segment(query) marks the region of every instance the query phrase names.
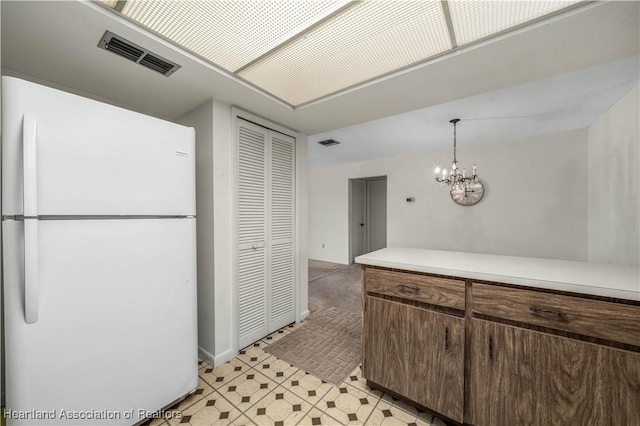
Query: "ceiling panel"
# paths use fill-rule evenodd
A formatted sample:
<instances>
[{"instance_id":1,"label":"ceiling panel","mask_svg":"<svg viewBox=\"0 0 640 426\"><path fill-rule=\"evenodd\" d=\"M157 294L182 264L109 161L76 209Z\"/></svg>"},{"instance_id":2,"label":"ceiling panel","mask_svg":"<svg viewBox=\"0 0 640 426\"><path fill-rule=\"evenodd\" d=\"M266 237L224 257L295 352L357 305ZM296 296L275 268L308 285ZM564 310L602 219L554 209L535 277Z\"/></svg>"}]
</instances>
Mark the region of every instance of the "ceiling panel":
<instances>
[{"instance_id":1,"label":"ceiling panel","mask_svg":"<svg viewBox=\"0 0 640 426\"><path fill-rule=\"evenodd\" d=\"M461 46L519 25L567 7L579 2L578 0L520 0L488 1L484 0L472 1L448 1L457 44Z\"/></svg>"},{"instance_id":2,"label":"ceiling panel","mask_svg":"<svg viewBox=\"0 0 640 426\"><path fill-rule=\"evenodd\" d=\"M313 24L329 15L346 4L348 0L280 1L233 1L127 1L121 13L146 27L223 68L232 72L279 45ZM104 1L108 4L114 1Z\"/></svg>"},{"instance_id":3,"label":"ceiling panel","mask_svg":"<svg viewBox=\"0 0 640 426\"><path fill-rule=\"evenodd\" d=\"M452 48L441 1L419 0L415 1L368 1L355 3L348 9L277 50L239 73L245 79L293 105L298 105L397 70L443 52Z\"/></svg>"}]
</instances>

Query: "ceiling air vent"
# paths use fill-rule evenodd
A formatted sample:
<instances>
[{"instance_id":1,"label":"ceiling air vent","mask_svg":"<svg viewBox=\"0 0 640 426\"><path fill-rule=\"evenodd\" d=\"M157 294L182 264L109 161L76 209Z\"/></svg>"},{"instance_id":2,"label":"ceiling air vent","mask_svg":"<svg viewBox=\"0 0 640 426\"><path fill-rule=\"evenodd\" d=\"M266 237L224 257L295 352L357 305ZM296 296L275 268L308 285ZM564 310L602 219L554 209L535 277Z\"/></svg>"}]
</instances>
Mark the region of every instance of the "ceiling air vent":
<instances>
[{"instance_id":1,"label":"ceiling air vent","mask_svg":"<svg viewBox=\"0 0 640 426\"><path fill-rule=\"evenodd\" d=\"M329 140L318 141L319 144L327 147L337 145L341 143L333 139L327 139Z\"/></svg>"},{"instance_id":2,"label":"ceiling air vent","mask_svg":"<svg viewBox=\"0 0 640 426\"><path fill-rule=\"evenodd\" d=\"M180 66L157 55L127 40L108 31L106 31L97 46L101 48L116 54L162 74L168 77L181 67Z\"/></svg>"}]
</instances>

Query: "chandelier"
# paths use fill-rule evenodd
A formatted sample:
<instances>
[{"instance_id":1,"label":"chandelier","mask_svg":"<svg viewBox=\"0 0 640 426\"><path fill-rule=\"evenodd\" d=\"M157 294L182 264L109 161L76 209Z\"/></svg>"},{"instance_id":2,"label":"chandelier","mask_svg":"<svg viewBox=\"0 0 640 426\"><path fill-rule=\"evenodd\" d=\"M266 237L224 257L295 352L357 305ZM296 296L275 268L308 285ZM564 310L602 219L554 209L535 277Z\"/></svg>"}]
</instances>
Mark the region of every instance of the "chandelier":
<instances>
[{"instance_id":1,"label":"chandelier","mask_svg":"<svg viewBox=\"0 0 640 426\"><path fill-rule=\"evenodd\" d=\"M437 183L450 188L450 194L455 203L462 205L473 205L480 201L484 194L484 187L477 175L477 171L476 164L473 164L471 177L467 177L466 169L459 170L456 154L456 125L461 119L457 118L450 120L454 127L454 139L453 162L449 170L438 167L434 170L436 174L435 179Z\"/></svg>"}]
</instances>

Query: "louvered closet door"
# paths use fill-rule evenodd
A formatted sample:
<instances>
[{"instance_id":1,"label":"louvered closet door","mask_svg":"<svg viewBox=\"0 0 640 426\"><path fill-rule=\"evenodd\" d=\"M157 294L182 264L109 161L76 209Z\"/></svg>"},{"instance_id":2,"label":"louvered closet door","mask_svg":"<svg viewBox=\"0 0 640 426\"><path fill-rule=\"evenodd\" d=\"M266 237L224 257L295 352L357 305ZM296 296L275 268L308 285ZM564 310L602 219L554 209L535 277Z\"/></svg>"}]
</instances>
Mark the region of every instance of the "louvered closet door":
<instances>
[{"instance_id":1,"label":"louvered closet door","mask_svg":"<svg viewBox=\"0 0 640 426\"><path fill-rule=\"evenodd\" d=\"M267 197L268 189L266 177L268 130L243 120L238 120L238 183L238 267L237 274L237 282L239 344L241 348L263 337L269 332L267 298L268 291L267 268Z\"/></svg>"},{"instance_id":2,"label":"louvered closet door","mask_svg":"<svg viewBox=\"0 0 640 426\"><path fill-rule=\"evenodd\" d=\"M270 324L270 331L274 331L290 323L295 321L294 296L294 207L295 157L294 153L295 139L271 130L269 134L270 140L270 236L269 240L270 264Z\"/></svg>"}]
</instances>

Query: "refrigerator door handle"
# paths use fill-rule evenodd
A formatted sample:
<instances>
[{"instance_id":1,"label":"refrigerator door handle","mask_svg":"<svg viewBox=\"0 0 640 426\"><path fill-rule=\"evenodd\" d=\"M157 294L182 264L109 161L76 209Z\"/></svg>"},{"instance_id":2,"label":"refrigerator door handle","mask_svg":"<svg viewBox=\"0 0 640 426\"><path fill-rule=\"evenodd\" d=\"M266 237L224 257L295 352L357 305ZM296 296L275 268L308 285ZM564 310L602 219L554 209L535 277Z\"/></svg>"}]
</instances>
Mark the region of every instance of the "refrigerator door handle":
<instances>
[{"instance_id":1,"label":"refrigerator door handle","mask_svg":"<svg viewBox=\"0 0 640 426\"><path fill-rule=\"evenodd\" d=\"M37 199L37 164L36 159L37 149L36 119L33 113L25 113L23 120L23 198L24 232L25 301L25 322L31 324L38 321L39 311L38 253L38 222Z\"/></svg>"},{"instance_id":2,"label":"refrigerator door handle","mask_svg":"<svg viewBox=\"0 0 640 426\"><path fill-rule=\"evenodd\" d=\"M25 113L23 120L23 210L23 214L25 218L37 218L37 171L36 152L37 146L36 119L34 113Z\"/></svg>"},{"instance_id":3,"label":"refrigerator door handle","mask_svg":"<svg viewBox=\"0 0 640 426\"><path fill-rule=\"evenodd\" d=\"M24 262L25 269L24 273L25 285L25 322L29 324L37 323L39 316L39 292L38 269L38 219L25 219L24 222L25 237L24 242Z\"/></svg>"}]
</instances>

